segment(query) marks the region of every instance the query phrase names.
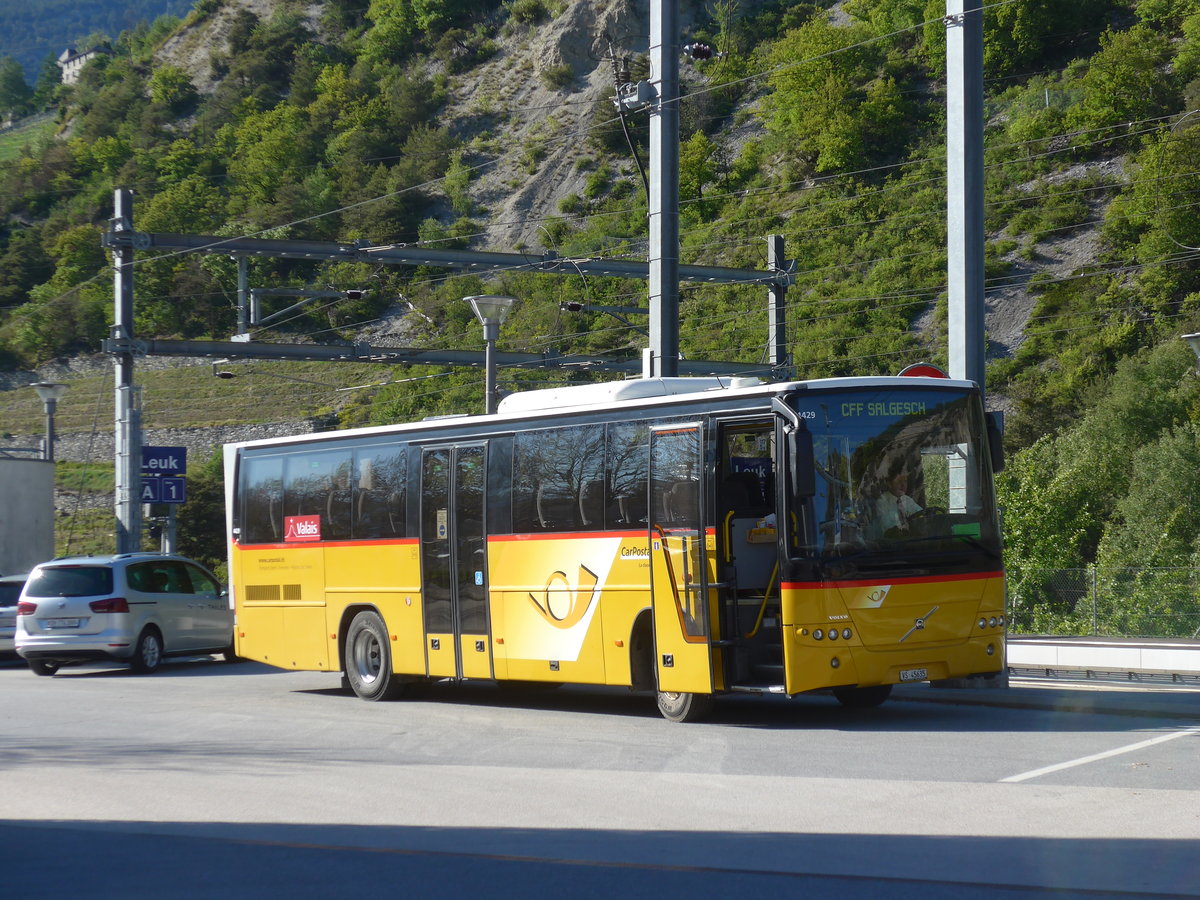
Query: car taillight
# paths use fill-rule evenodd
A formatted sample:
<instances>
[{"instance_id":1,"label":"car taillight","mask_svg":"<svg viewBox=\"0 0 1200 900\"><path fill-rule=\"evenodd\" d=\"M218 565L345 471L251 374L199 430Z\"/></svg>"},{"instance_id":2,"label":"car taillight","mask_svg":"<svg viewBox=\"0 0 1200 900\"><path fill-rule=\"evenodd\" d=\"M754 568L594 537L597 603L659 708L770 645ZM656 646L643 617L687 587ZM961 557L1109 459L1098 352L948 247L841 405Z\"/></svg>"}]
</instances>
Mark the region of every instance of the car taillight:
<instances>
[{"instance_id":1,"label":"car taillight","mask_svg":"<svg viewBox=\"0 0 1200 900\"><path fill-rule=\"evenodd\" d=\"M129 607L126 599L117 597L89 602L89 606L92 611L98 613L129 613Z\"/></svg>"},{"instance_id":2,"label":"car taillight","mask_svg":"<svg viewBox=\"0 0 1200 900\"><path fill-rule=\"evenodd\" d=\"M34 602L22 601L17 604L17 615L32 615L36 612L37 606Z\"/></svg>"}]
</instances>

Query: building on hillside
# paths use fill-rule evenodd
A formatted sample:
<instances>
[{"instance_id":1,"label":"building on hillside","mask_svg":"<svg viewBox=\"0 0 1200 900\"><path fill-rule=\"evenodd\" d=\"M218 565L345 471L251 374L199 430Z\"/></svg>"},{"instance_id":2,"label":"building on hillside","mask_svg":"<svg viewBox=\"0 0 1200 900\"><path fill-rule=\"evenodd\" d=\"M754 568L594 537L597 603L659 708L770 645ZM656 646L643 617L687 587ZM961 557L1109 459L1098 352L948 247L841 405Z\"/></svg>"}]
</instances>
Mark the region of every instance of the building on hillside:
<instances>
[{"instance_id":1,"label":"building on hillside","mask_svg":"<svg viewBox=\"0 0 1200 900\"><path fill-rule=\"evenodd\" d=\"M65 84L73 84L77 82L81 71L88 62L101 55L111 55L112 51L107 45L102 44L78 54L74 47L68 47L58 56L57 63L61 72L61 81Z\"/></svg>"}]
</instances>

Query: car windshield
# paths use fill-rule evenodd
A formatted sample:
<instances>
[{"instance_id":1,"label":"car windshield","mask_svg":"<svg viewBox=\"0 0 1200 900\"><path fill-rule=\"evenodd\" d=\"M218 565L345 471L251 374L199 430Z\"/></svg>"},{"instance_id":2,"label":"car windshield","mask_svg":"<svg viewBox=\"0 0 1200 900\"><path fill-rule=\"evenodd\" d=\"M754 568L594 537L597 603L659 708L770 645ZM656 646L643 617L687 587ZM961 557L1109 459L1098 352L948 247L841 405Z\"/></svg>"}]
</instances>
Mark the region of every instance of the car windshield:
<instances>
[{"instance_id":1,"label":"car windshield","mask_svg":"<svg viewBox=\"0 0 1200 900\"><path fill-rule=\"evenodd\" d=\"M71 597L105 595L113 592L113 572L108 566L86 565L67 565L41 568L32 573L26 594L32 597Z\"/></svg>"},{"instance_id":2,"label":"car windshield","mask_svg":"<svg viewBox=\"0 0 1200 900\"><path fill-rule=\"evenodd\" d=\"M0 606L16 606L23 584L20 582L0 582Z\"/></svg>"},{"instance_id":3,"label":"car windshield","mask_svg":"<svg viewBox=\"0 0 1200 900\"><path fill-rule=\"evenodd\" d=\"M813 500L814 526L809 533L810 551L819 556L943 554L960 556L965 552L1000 553L986 431L978 396L959 390L891 390L852 391L801 397L801 414L813 437L817 487Z\"/></svg>"}]
</instances>

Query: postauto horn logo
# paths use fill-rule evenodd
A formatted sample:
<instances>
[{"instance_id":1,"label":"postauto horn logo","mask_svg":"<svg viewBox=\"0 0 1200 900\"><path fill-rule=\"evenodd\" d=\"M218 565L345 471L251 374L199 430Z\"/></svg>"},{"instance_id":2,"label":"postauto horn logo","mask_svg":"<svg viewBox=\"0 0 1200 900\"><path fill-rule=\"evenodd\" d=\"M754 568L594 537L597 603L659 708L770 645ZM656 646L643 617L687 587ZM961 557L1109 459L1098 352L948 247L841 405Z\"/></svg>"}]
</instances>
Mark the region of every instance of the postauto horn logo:
<instances>
[{"instance_id":1,"label":"postauto horn logo","mask_svg":"<svg viewBox=\"0 0 1200 900\"><path fill-rule=\"evenodd\" d=\"M321 539L319 515L311 515L307 516L291 516L285 517L285 542L319 541Z\"/></svg>"},{"instance_id":2,"label":"postauto horn logo","mask_svg":"<svg viewBox=\"0 0 1200 900\"><path fill-rule=\"evenodd\" d=\"M530 600L546 621L557 628L569 630L582 620L594 600L599 579L597 575L580 563L577 582L574 588L569 582L565 572L556 571L550 576L540 598L532 592L528 594Z\"/></svg>"}]
</instances>

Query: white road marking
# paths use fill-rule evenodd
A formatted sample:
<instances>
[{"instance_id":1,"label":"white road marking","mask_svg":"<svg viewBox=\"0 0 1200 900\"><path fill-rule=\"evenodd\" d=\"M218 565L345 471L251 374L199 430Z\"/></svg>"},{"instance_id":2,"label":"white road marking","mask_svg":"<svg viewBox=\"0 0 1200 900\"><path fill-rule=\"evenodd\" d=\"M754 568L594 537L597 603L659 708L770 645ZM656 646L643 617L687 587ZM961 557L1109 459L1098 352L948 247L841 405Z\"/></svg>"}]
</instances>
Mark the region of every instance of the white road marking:
<instances>
[{"instance_id":1,"label":"white road marking","mask_svg":"<svg viewBox=\"0 0 1200 900\"><path fill-rule=\"evenodd\" d=\"M1000 779L1000 783L1013 783L1025 781L1044 775L1135 751L1182 737L1200 734L1200 726L1193 726L1181 730L1162 734L1156 737L1103 752L1083 757Z\"/></svg>"}]
</instances>

